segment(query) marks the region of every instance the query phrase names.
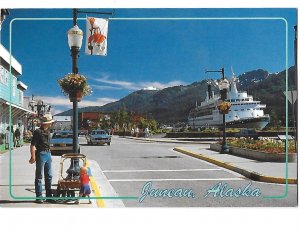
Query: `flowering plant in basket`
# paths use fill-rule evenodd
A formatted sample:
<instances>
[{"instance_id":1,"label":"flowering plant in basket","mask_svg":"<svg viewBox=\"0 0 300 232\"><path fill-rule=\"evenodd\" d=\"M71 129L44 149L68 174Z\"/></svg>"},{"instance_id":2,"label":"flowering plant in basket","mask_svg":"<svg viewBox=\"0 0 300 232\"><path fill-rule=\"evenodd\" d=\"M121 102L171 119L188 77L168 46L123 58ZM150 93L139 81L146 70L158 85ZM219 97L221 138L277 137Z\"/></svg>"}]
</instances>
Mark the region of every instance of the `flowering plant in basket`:
<instances>
[{"instance_id":1,"label":"flowering plant in basket","mask_svg":"<svg viewBox=\"0 0 300 232\"><path fill-rule=\"evenodd\" d=\"M90 95L91 93L91 89L87 82L87 80L85 76L79 74L75 74L71 73L66 75L62 78L58 80L59 85L60 85L62 92L65 96L70 96L70 93L75 92L81 92L82 97L83 96Z\"/></svg>"},{"instance_id":2,"label":"flowering plant in basket","mask_svg":"<svg viewBox=\"0 0 300 232\"><path fill-rule=\"evenodd\" d=\"M217 105L217 107L220 113L225 114L227 114L228 113L231 106L231 104L229 102L225 101L221 102L221 103Z\"/></svg>"}]
</instances>

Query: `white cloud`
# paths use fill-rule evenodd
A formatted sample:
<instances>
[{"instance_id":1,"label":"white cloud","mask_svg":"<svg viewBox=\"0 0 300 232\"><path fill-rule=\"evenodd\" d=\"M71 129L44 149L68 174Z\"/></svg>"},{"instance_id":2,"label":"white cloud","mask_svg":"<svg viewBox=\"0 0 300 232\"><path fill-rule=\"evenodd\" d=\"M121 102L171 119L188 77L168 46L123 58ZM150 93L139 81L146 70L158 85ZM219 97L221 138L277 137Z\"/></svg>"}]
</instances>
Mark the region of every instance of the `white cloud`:
<instances>
[{"instance_id":1,"label":"white cloud","mask_svg":"<svg viewBox=\"0 0 300 232\"><path fill-rule=\"evenodd\" d=\"M102 106L108 103L114 102L120 99L108 98L97 98L96 101L86 100L81 100L83 101L79 102L79 106L81 107L92 106Z\"/></svg>"},{"instance_id":2,"label":"white cloud","mask_svg":"<svg viewBox=\"0 0 300 232\"><path fill-rule=\"evenodd\" d=\"M60 96L50 97L52 96L35 96L35 99L39 99L43 101L45 105L46 104L50 104L51 106L51 114L54 115L55 115L69 109L72 109L73 106L68 97ZM101 106L118 100L119 99L109 98L97 98L95 101L91 100L84 100L84 99L78 103L78 107L97 106Z\"/></svg>"},{"instance_id":3,"label":"white cloud","mask_svg":"<svg viewBox=\"0 0 300 232\"><path fill-rule=\"evenodd\" d=\"M91 85L92 89L103 90L119 90L123 88L120 87L112 86L108 86L104 85L106 86L102 85Z\"/></svg>"},{"instance_id":4,"label":"white cloud","mask_svg":"<svg viewBox=\"0 0 300 232\"><path fill-rule=\"evenodd\" d=\"M71 103L68 97L58 96L54 97L48 96L35 96L36 99L40 99L43 100L44 103L49 104L52 106L59 106L72 107L72 101ZM111 102L117 101L119 99L109 98L97 98L95 101L91 100L83 100L79 102L79 107L94 106L101 106Z\"/></svg>"},{"instance_id":5,"label":"white cloud","mask_svg":"<svg viewBox=\"0 0 300 232\"><path fill-rule=\"evenodd\" d=\"M152 88L153 89L163 89L169 87L181 85L185 85L187 84L179 80L176 80L164 83L156 81L154 82L133 82L114 80L110 80L108 75L104 75L104 77L95 79L94 80L101 83L109 84L112 86L106 86L106 88L119 89L136 90ZM92 87L97 88L102 88L104 87L100 85L100 86L95 85Z\"/></svg>"},{"instance_id":6,"label":"white cloud","mask_svg":"<svg viewBox=\"0 0 300 232\"><path fill-rule=\"evenodd\" d=\"M148 86L158 89L162 89L174 86L185 85L187 84L183 82L178 80L173 80L175 81L166 82L168 83L154 82L141 82L140 85L142 86L146 86L150 87Z\"/></svg>"},{"instance_id":7,"label":"white cloud","mask_svg":"<svg viewBox=\"0 0 300 232\"><path fill-rule=\"evenodd\" d=\"M54 115L58 114L64 111L59 109L58 109L55 107L51 107L51 114Z\"/></svg>"},{"instance_id":8,"label":"white cloud","mask_svg":"<svg viewBox=\"0 0 300 232\"><path fill-rule=\"evenodd\" d=\"M72 104L69 100L69 98L65 97L58 96L54 97L48 96L35 96L35 99L39 99L43 101L44 103L49 104L52 106L72 106Z\"/></svg>"},{"instance_id":9,"label":"white cloud","mask_svg":"<svg viewBox=\"0 0 300 232\"><path fill-rule=\"evenodd\" d=\"M113 80L109 80L107 76L106 76L102 78L100 78L94 79L97 81L102 83L114 85L122 89L136 90L140 89L140 87L134 83L132 82L123 81Z\"/></svg>"},{"instance_id":10,"label":"white cloud","mask_svg":"<svg viewBox=\"0 0 300 232\"><path fill-rule=\"evenodd\" d=\"M159 90L159 89L152 86L148 86L150 87L143 88L143 90Z\"/></svg>"}]
</instances>

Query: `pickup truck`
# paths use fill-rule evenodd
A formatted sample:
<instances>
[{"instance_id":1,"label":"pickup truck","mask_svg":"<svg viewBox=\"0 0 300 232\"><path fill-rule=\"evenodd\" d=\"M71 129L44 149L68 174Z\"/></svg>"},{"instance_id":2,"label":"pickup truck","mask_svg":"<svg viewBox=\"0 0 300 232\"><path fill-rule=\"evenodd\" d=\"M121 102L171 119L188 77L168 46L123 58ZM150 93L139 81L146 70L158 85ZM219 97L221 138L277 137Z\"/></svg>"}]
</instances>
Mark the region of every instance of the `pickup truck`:
<instances>
[{"instance_id":1,"label":"pickup truck","mask_svg":"<svg viewBox=\"0 0 300 232\"><path fill-rule=\"evenodd\" d=\"M111 140L111 136L104 130L92 130L86 137L88 145L89 144L99 144L103 145L106 144L110 146Z\"/></svg>"}]
</instances>

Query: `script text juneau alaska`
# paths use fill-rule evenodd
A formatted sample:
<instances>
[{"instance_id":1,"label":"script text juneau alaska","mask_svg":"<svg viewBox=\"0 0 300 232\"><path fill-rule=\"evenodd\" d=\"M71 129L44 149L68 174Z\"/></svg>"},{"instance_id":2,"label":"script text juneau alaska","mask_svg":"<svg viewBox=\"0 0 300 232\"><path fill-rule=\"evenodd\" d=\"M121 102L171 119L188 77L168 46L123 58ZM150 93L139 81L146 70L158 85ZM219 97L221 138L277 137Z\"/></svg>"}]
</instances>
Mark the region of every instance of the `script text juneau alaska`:
<instances>
[{"instance_id":1,"label":"script text juneau alaska","mask_svg":"<svg viewBox=\"0 0 300 232\"><path fill-rule=\"evenodd\" d=\"M143 187L141 192L142 196L138 199L140 203L144 201L146 197L159 198L195 198L195 194L194 194L192 189L177 188L171 189L156 189L152 188L152 182L150 181L148 182L146 182Z\"/></svg>"},{"instance_id":2,"label":"script text juneau alaska","mask_svg":"<svg viewBox=\"0 0 300 232\"><path fill-rule=\"evenodd\" d=\"M224 183L220 182L212 187L213 188L208 189L206 195L203 197L206 198L211 195L211 196L215 198L232 197L238 198L241 197L257 197L261 196L261 192L259 188L257 188L251 189L251 181L247 186L240 188L236 189L229 187L230 186L226 183Z\"/></svg>"}]
</instances>

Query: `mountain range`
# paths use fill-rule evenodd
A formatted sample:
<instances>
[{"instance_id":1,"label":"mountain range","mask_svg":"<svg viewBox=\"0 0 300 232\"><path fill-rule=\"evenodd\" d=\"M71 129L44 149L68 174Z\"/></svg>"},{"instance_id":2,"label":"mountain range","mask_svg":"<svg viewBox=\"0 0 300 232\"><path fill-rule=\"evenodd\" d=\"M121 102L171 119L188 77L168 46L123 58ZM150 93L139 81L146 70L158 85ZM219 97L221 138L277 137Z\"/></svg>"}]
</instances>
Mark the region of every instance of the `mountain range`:
<instances>
[{"instance_id":1,"label":"mountain range","mask_svg":"<svg viewBox=\"0 0 300 232\"><path fill-rule=\"evenodd\" d=\"M212 80L204 80L184 86L183 85L170 87L160 90L138 90L119 100L102 106L93 106L81 108L80 107L79 112L97 112L108 113L119 110L123 106L125 106L126 110L149 118L153 118L161 123L165 123L186 122L189 111L206 98L207 82ZM265 113L275 114L278 120L284 120L285 114L285 97L282 91L285 91L286 80L286 71L271 74L267 70L259 69L243 73L238 76L239 81L237 86L239 91L246 91L255 98L253 100L260 100L262 103L267 105ZM295 66L288 68L288 77L289 89L295 89L296 84L295 77ZM72 116L72 109L58 114L57 116ZM219 90L214 85L212 89L216 94Z\"/></svg>"}]
</instances>

